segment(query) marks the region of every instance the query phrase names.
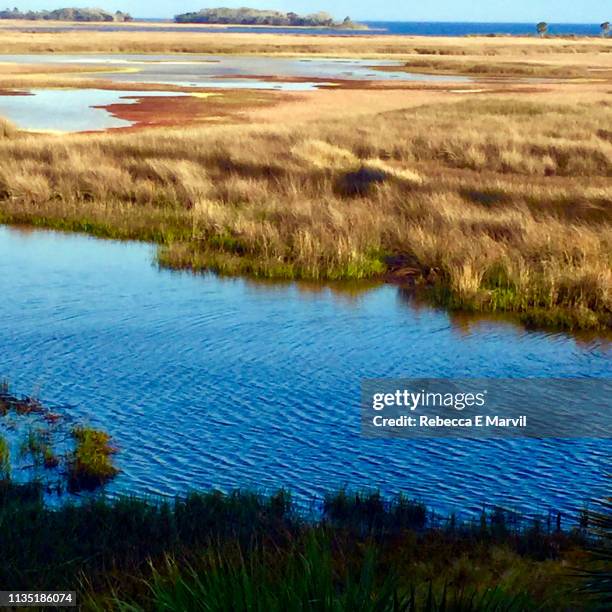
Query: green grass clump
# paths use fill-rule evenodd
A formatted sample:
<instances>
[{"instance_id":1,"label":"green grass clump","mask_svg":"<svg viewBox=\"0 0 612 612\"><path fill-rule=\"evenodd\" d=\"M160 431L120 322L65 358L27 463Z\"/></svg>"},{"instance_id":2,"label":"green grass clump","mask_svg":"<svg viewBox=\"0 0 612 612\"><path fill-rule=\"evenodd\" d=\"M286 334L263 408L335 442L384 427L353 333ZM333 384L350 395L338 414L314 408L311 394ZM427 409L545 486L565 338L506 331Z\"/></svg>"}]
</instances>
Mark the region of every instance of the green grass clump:
<instances>
[{"instance_id":1,"label":"green grass clump","mask_svg":"<svg viewBox=\"0 0 612 612\"><path fill-rule=\"evenodd\" d=\"M110 445L111 438L107 433L87 427L78 426L72 430L72 435L76 443L76 447L68 460L69 482L69 488L74 491L83 490L92 490L104 484L116 476L120 472L112 463L112 456L117 450Z\"/></svg>"},{"instance_id":2,"label":"green grass clump","mask_svg":"<svg viewBox=\"0 0 612 612\"><path fill-rule=\"evenodd\" d=\"M228 249L229 244L238 245L225 240L222 250L217 250L220 244L219 240L213 238L209 246L207 242L195 244L177 242L161 247L158 252L157 261L161 266L180 270L209 271L226 276L235 276L244 275L265 279L347 281L365 280L379 278L386 270L386 264L378 254L355 254L348 262L337 262L322 256L314 262L305 262L295 261L290 258L266 257L259 254L247 253L239 247Z\"/></svg>"}]
</instances>

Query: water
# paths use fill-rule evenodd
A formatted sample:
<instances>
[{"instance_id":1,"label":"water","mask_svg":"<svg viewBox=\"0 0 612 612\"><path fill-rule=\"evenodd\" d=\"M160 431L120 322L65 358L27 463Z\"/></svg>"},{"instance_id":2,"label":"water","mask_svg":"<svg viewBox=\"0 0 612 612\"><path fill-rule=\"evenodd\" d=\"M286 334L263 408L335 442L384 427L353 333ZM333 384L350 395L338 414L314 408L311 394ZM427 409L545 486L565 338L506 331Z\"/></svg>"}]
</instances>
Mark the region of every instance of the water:
<instances>
[{"instance_id":1,"label":"water","mask_svg":"<svg viewBox=\"0 0 612 612\"><path fill-rule=\"evenodd\" d=\"M375 70L372 60L348 59L339 60L323 58L301 59L242 56L180 55L147 55L127 54L105 55L47 55L8 55L0 56L4 62L26 65L56 64L82 66L91 66L96 69L90 75L116 83L154 84L161 87L170 85L188 90L194 88L219 89L248 89L290 91L310 91L329 84L325 79L347 81L353 80L467 82L468 78L436 75L415 75L400 71ZM22 129L72 131L100 130L131 126L131 122L113 116L102 107L112 104L135 104L139 97L167 95L174 96L181 93L150 91L110 91L98 89L33 89L30 96L0 96L0 115L12 121ZM402 62L375 60L378 66L399 66ZM99 71L100 67L107 68L108 72ZM293 78L301 79L292 83Z\"/></svg>"},{"instance_id":2,"label":"water","mask_svg":"<svg viewBox=\"0 0 612 612\"><path fill-rule=\"evenodd\" d=\"M301 28L230 26L222 28L203 25L182 25L177 31L177 26L170 22L160 25L158 20L140 20L128 25L104 24L72 24L48 26L41 22L33 22L27 25L12 26L7 24L4 28L19 31L63 32L76 31L118 31L161 32L168 31L222 33L222 32L303 35L368 36L388 35L429 36L510 35L520 36L537 35L535 23L439 22L408 22L364 21L370 30L354 30L327 28ZM560 24L550 23L549 34L563 36L599 36L601 32L599 24Z\"/></svg>"},{"instance_id":3,"label":"water","mask_svg":"<svg viewBox=\"0 0 612 612\"><path fill-rule=\"evenodd\" d=\"M507 23L433 22L378 22L366 22L374 31L374 35L382 33L397 35L418 36L443 36L447 37L477 35L506 35L521 36L530 35L537 36L536 23ZM561 24L549 23L549 35L568 36L599 36L601 32L599 24Z\"/></svg>"},{"instance_id":4,"label":"water","mask_svg":"<svg viewBox=\"0 0 612 612\"><path fill-rule=\"evenodd\" d=\"M257 82L271 88L280 86L286 89L294 89L297 84L310 89L315 88L321 79L352 81L356 80L377 81L405 81L410 80L444 82L466 82L469 78L444 75L411 74L400 70L376 70L375 66L403 66L403 61L350 59L262 57L257 56L180 54L175 55L103 54L71 55L46 54L42 55L1 55L3 62L24 65L60 65L92 66L96 71L94 76L115 82L130 82L179 85L185 87L215 88L226 87L226 79L235 81L234 87L250 88L256 86ZM282 82L282 79L317 79L307 83ZM108 72L99 71L101 67L108 67ZM270 77L280 78L280 83Z\"/></svg>"},{"instance_id":5,"label":"water","mask_svg":"<svg viewBox=\"0 0 612 612\"><path fill-rule=\"evenodd\" d=\"M180 93L144 91L117 91L94 89L59 89L55 90L33 89L28 92L32 95L0 96L0 115L8 119L20 128L32 130L44 130L73 132L80 131L94 131L114 128L129 127L132 122L115 117L106 110L98 107L115 104L134 104L142 97L152 96L185 95Z\"/></svg>"},{"instance_id":6,"label":"water","mask_svg":"<svg viewBox=\"0 0 612 612\"><path fill-rule=\"evenodd\" d=\"M173 494L195 489L246 487L269 491L286 485L304 500L341 487L380 487L383 492L415 494L442 511L454 508L478 510L482 503L499 503L528 513L552 508L575 511L575 505L603 493L612 446L610 441L569 440L459 441L366 440L359 436L359 382L366 377L611 377L610 347L603 340L579 341L565 335L526 331L508 323L453 321L446 312L415 306L397 286L380 286L358 292L294 284L276 285L159 270L153 265L154 247L136 243L119 243L48 232L0 229L0 289L5 297L0 304L0 377L9 379L17 393L34 393L54 404L69 404L72 415L109 431L120 445L119 464L123 471L110 488L111 492Z\"/></svg>"}]
</instances>

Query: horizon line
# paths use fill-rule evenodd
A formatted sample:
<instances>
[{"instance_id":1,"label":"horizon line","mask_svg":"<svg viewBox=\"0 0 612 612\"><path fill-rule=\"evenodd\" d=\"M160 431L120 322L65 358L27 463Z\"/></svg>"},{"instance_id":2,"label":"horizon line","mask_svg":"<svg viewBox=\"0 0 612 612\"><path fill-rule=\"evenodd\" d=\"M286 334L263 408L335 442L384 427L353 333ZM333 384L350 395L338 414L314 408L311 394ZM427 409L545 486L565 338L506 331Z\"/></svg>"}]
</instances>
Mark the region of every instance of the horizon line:
<instances>
[{"instance_id":1,"label":"horizon line","mask_svg":"<svg viewBox=\"0 0 612 612\"><path fill-rule=\"evenodd\" d=\"M434 20L407 20L385 19L374 19L369 18L365 19L352 19L357 23L411 23L420 24L424 23L439 24L472 24L477 25L481 24L520 25L526 25L537 24L538 20L528 21L468 21L446 20L432 19ZM599 26L598 20L590 22L560 21L552 21L546 22L550 25L595 25ZM152 17L134 16L133 18L137 20L167 20L172 21L175 15L167 17ZM247 27L253 24L227 24L205 23L194 23L190 25L215 25L238 26ZM267 27L293 27L291 26L270 26Z\"/></svg>"}]
</instances>

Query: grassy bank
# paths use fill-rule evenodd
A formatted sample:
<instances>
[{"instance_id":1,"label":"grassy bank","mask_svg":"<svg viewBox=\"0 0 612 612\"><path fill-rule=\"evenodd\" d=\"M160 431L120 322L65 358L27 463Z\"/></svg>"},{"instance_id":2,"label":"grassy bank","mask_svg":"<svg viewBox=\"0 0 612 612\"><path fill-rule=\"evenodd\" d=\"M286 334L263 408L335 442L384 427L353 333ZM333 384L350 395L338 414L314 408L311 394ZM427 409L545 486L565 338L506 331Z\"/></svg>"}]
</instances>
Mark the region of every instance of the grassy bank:
<instances>
[{"instance_id":1,"label":"grassy bank","mask_svg":"<svg viewBox=\"0 0 612 612\"><path fill-rule=\"evenodd\" d=\"M14 589L75 589L86 610L383 610L522 610L597 609L598 597L580 591L581 579L573 569L589 567L585 535L581 529L562 530L555 522L520 522L500 509L473 522L437 518L421 504L402 497L386 501L377 494L348 494L344 492L325 498L319 519L305 520L285 491L266 497L249 493L219 494L192 494L184 499L162 502L133 499L106 500L101 498L51 509L45 506L36 485L18 486L0 482L0 535L2 542L0 581Z\"/></svg>"},{"instance_id":2,"label":"grassy bank","mask_svg":"<svg viewBox=\"0 0 612 612\"><path fill-rule=\"evenodd\" d=\"M411 284L440 304L461 310L515 312L531 323L574 329L608 329L612 318L611 240L612 107L606 101L555 102L482 97L334 122L320 121L289 128L271 126L199 128L118 134L48 137L7 134L0 141L0 221L87 232L97 236L150 240L161 244L160 261L169 266L275 278L336 279L394 278Z\"/></svg>"}]
</instances>

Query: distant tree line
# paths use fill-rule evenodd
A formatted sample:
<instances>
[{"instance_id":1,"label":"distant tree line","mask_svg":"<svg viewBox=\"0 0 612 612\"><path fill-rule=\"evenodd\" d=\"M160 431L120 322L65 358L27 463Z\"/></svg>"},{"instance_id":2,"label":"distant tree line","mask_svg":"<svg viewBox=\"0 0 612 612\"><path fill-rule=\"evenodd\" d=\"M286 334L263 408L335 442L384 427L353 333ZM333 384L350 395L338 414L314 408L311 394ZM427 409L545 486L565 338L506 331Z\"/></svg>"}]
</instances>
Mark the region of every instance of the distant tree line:
<instances>
[{"instance_id":1,"label":"distant tree line","mask_svg":"<svg viewBox=\"0 0 612 612\"><path fill-rule=\"evenodd\" d=\"M101 9L93 8L65 8L49 11L45 10L41 11L29 11L23 12L16 8L8 9L0 10L0 19L28 20L37 21L41 20L95 22L125 22L132 21L131 15L120 11L114 13L110 13Z\"/></svg>"},{"instance_id":2,"label":"distant tree line","mask_svg":"<svg viewBox=\"0 0 612 612\"><path fill-rule=\"evenodd\" d=\"M229 8L214 8L181 14L175 16L175 23L197 23L220 24L286 26L349 27L354 25L348 16L343 22L336 22L331 15L325 12L319 12L303 16L293 12L284 13L279 11L253 9L244 7L235 9Z\"/></svg>"}]
</instances>

